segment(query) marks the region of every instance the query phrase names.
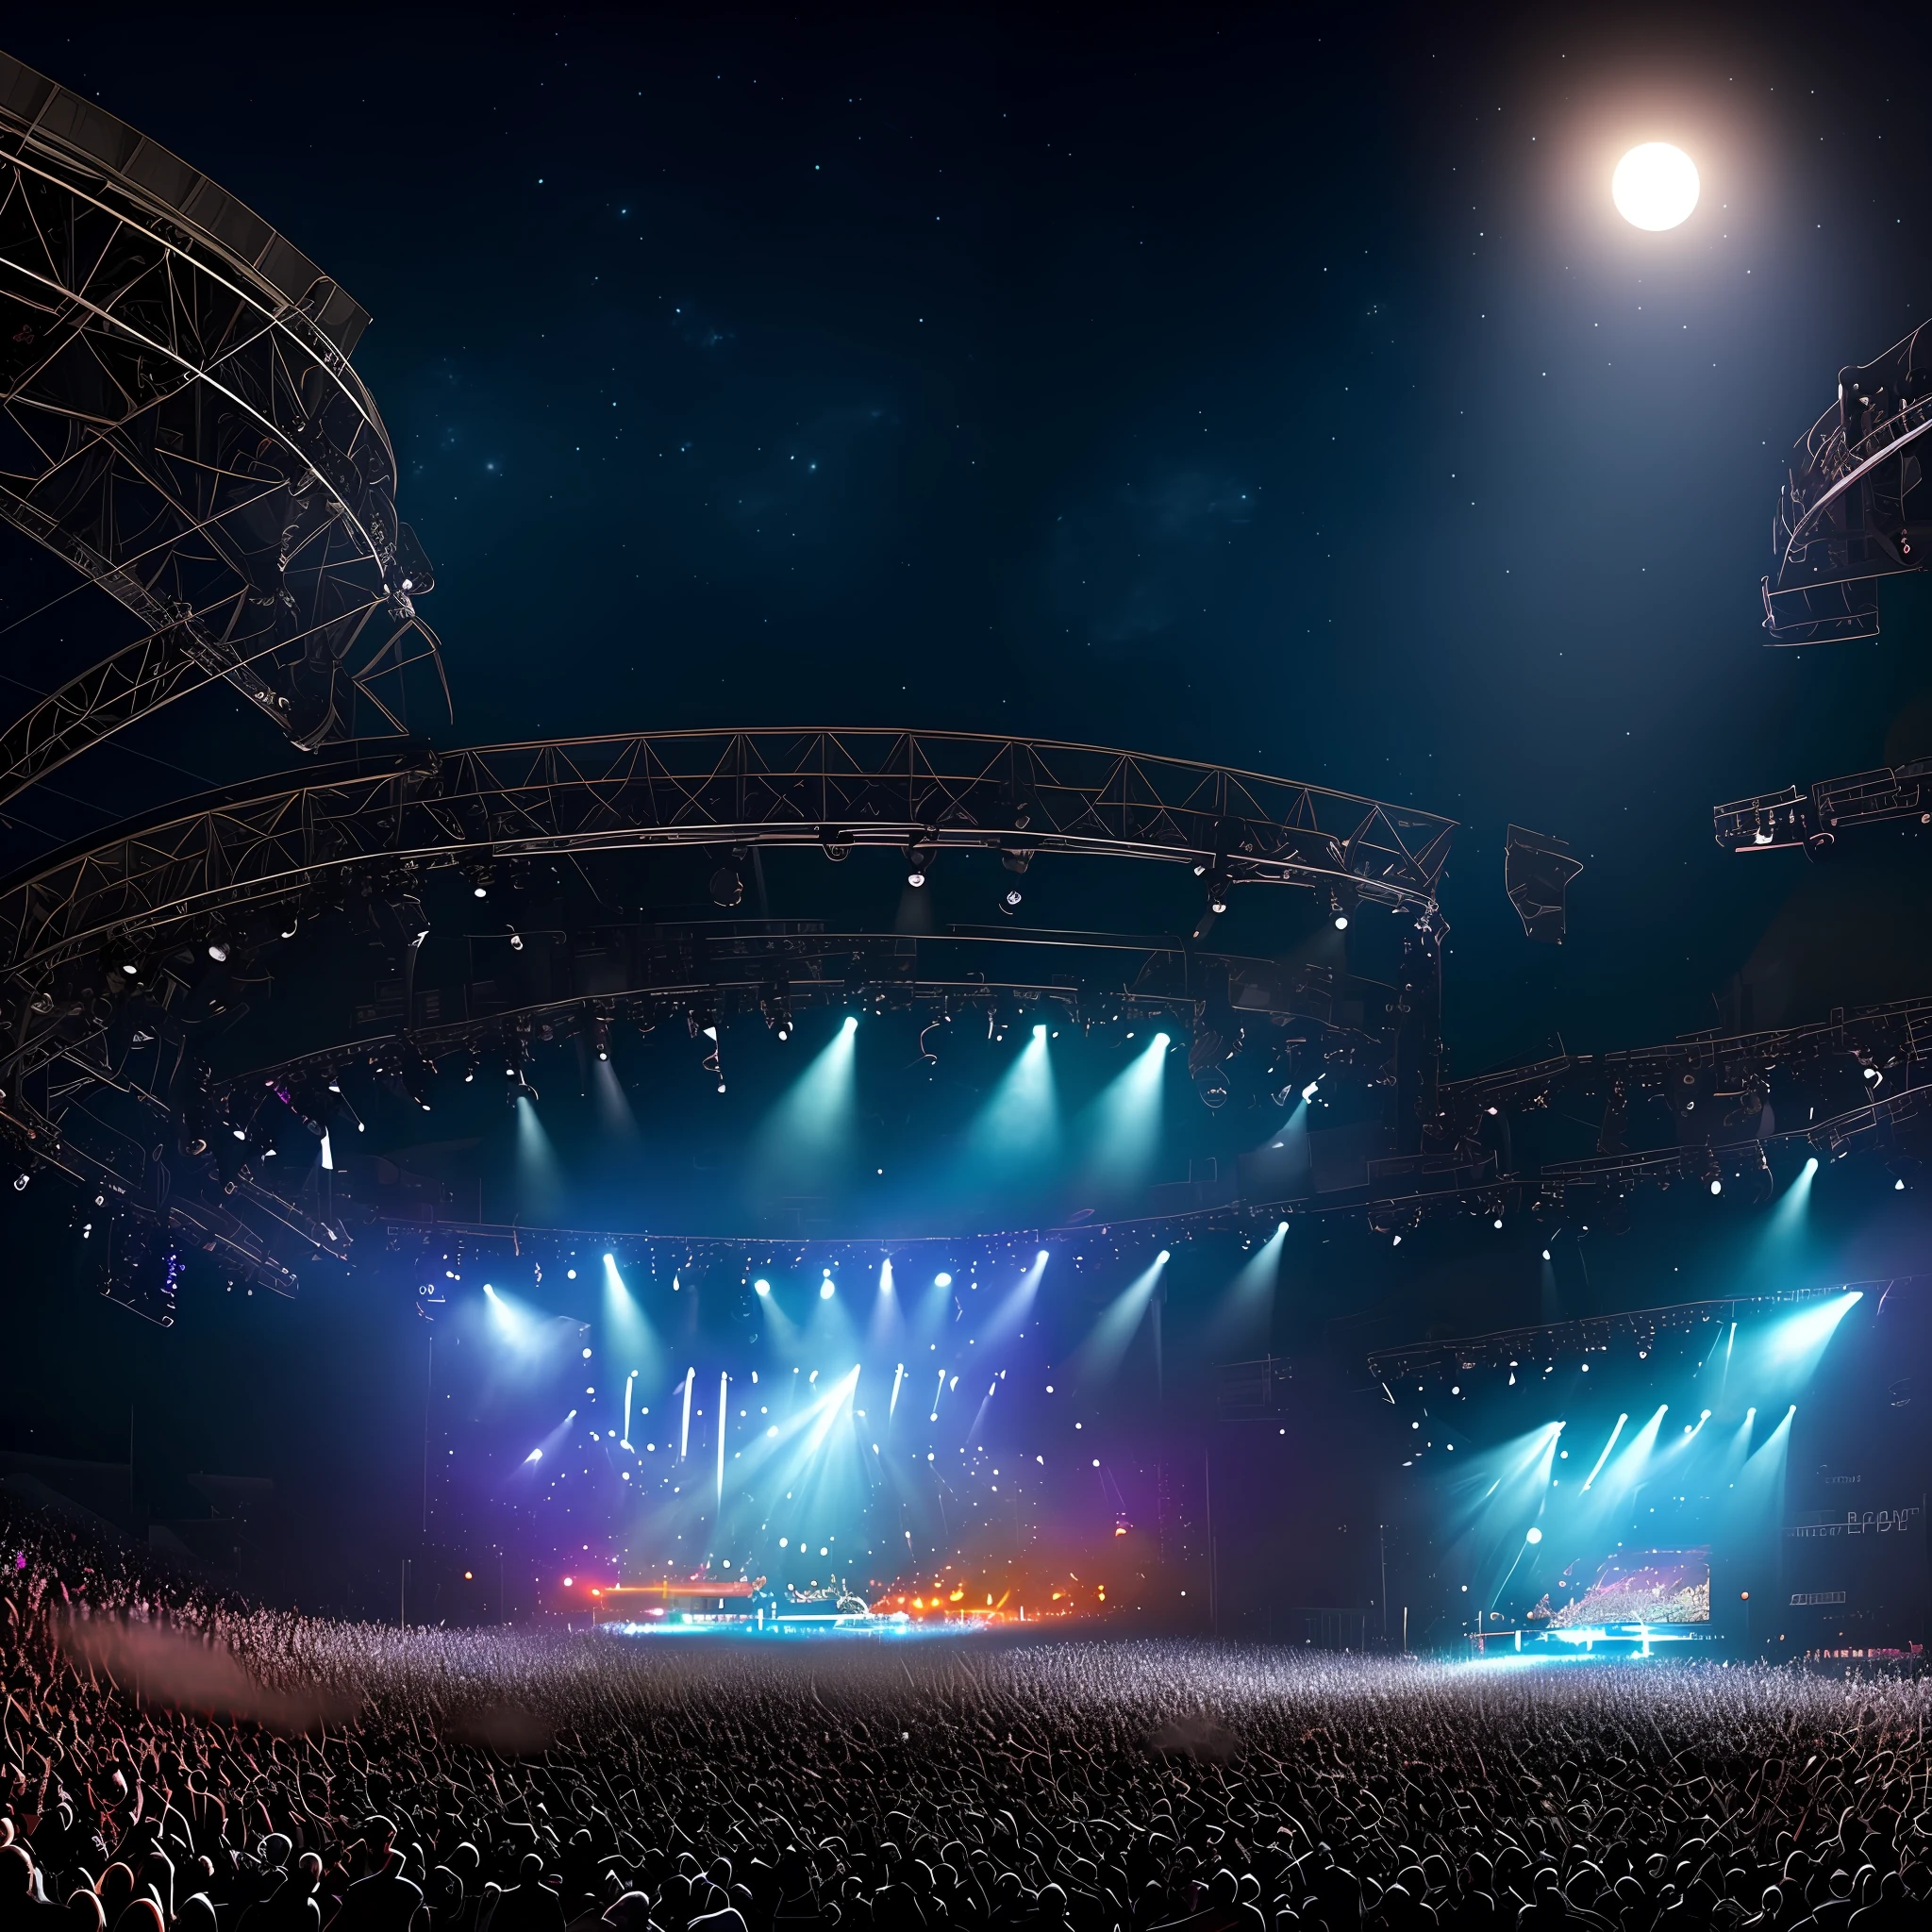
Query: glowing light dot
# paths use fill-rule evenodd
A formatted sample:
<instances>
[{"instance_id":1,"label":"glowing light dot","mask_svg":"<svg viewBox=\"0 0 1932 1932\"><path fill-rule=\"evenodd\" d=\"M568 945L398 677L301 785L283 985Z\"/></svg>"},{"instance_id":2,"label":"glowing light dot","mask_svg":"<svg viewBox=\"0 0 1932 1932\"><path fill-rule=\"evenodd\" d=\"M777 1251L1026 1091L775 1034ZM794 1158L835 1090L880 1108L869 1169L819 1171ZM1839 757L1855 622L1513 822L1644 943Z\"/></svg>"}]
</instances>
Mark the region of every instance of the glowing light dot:
<instances>
[{"instance_id":1,"label":"glowing light dot","mask_svg":"<svg viewBox=\"0 0 1932 1932\"><path fill-rule=\"evenodd\" d=\"M1621 158L1612 176L1611 192L1616 208L1633 226L1651 232L1663 232L1680 226L1695 209L1702 190L1698 171L1689 156L1669 142L1646 142L1631 149Z\"/></svg>"},{"instance_id":2,"label":"glowing light dot","mask_svg":"<svg viewBox=\"0 0 1932 1932\"><path fill-rule=\"evenodd\" d=\"M1532 1545L1539 1544L1542 1540L1543 1533L1540 1527L1532 1525L1526 1533L1526 1541Z\"/></svg>"}]
</instances>

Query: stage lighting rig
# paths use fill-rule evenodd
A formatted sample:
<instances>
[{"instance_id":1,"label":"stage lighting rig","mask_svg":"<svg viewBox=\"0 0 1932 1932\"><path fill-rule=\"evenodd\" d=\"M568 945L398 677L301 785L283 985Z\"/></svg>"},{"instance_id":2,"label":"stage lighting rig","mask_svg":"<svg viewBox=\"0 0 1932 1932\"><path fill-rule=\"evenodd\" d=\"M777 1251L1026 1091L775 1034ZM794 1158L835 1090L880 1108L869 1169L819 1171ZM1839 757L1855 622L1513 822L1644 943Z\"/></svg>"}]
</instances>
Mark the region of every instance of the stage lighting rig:
<instances>
[{"instance_id":1,"label":"stage lighting rig","mask_svg":"<svg viewBox=\"0 0 1932 1932\"><path fill-rule=\"evenodd\" d=\"M445 868L473 894L562 855L579 871L614 853L868 845L931 866L942 846L998 853L1009 880L1025 876L1008 858L1042 852L1196 866L1203 879L1347 893L1411 914L1420 937L1396 989L1308 964L1205 958L1182 941L958 927L925 936L833 935L795 922L742 922L728 936L628 921L601 896L597 940L573 952L568 929L535 914L552 999L525 1008L520 1037L494 987L411 989L400 1012L385 984L330 1044L284 1064L282 1083L357 1064L392 1077L404 1037L426 1061L502 1050L509 1098L530 1091L525 1062L532 1034L583 1029L587 994L649 1027L660 1013L681 1012L709 1033L707 1068L722 1086L719 1014L754 1011L774 991L792 1008L845 1002L853 1010L948 1009L983 1000L997 1038L1028 994L1079 1019L1109 1011L1131 1031L1169 1015L1192 1022L1203 969L1239 974L1241 1016L1289 1017L1354 1041L1374 1066L1424 1070L1437 1004L1430 974L1449 822L1246 774L1081 747L905 733L753 732L659 736L382 759L344 753L310 784L226 792L0 887L0 993L16 1028L0 1061L0 1134L24 1153L71 1125L99 1166L135 1165L112 1136L136 1148L180 1138L171 1105L120 1067L134 1030L156 1031L144 1003L108 1013L101 982L223 977L285 933L309 945L386 908L404 944L417 936L418 880ZM293 1228L338 1253L346 1241L245 1172L250 1144L210 1137L204 1154L230 1214ZM112 1092L130 1114L125 1127L93 1121L83 1097ZM1394 1135L1434 1088L1433 1074L1400 1095ZM229 937L227 963L205 957L217 922ZM175 1002L168 1025L210 1015ZM254 1074L227 1082L239 1101ZM195 1175L176 1168L181 1199ZM377 1041L370 1026L404 1023Z\"/></svg>"},{"instance_id":2,"label":"stage lighting rig","mask_svg":"<svg viewBox=\"0 0 1932 1932\"><path fill-rule=\"evenodd\" d=\"M1741 854L1801 847L1814 861L1829 856L1840 831L1889 822L1915 822L1919 826L1932 825L1932 758L1921 758L1840 778L1819 781L1803 793L1793 785L1777 792L1721 805L1713 809L1714 837L1721 846Z\"/></svg>"},{"instance_id":3,"label":"stage lighting rig","mask_svg":"<svg viewBox=\"0 0 1932 1932\"><path fill-rule=\"evenodd\" d=\"M436 1069L413 1045L405 1045L398 1057L397 1079L405 1094L425 1113L432 1110L431 1095Z\"/></svg>"},{"instance_id":4,"label":"stage lighting rig","mask_svg":"<svg viewBox=\"0 0 1932 1932\"><path fill-rule=\"evenodd\" d=\"M1567 888L1584 869L1564 841L1511 824L1506 831L1505 889L1522 922L1526 937L1542 943L1563 944L1566 929Z\"/></svg>"},{"instance_id":5,"label":"stage lighting rig","mask_svg":"<svg viewBox=\"0 0 1932 1932\"><path fill-rule=\"evenodd\" d=\"M116 1214L110 1218L101 1247L100 1292L106 1297L161 1328L173 1326L183 1263L166 1230L127 1214Z\"/></svg>"},{"instance_id":6,"label":"stage lighting rig","mask_svg":"<svg viewBox=\"0 0 1932 1932\"><path fill-rule=\"evenodd\" d=\"M13 451L0 492L0 519L96 584L123 608L132 640L40 701L0 735L0 797L8 797L94 743L187 693L225 681L305 752L357 726L358 697L396 730L405 677L439 649L415 609L435 576L411 530L396 519L396 460L377 410L349 362L368 316L293 245L211 181L110 114L9 58L0 60L0 387Z\"/></svg>"},{"instance_id":7,"label":"stage lighting rig","mask_svg":"<svg viewBox=\"0 0 1932 1932\"><path fill-rule=\"evenodd\" d=\"M1927 485L1924 458L1932 421L1932 330L1924 325L1870 364L1840 370L1837 400L1793 447L1774 524L1774 571L1761 584L1765 628L1775 645L1875 638L1879 629L1877 579L1924 568L1932 552L1932 486Z\"/></svg>"},{"instance_id":8,"label":"stage lighting rig","mask_svg":"<svg viewBox=\"0 0 1932 1932\"><path fill-rule=\"evenodd\" d=\"M1018 877L1025 875L1035 855L1033 847L1008 842L1002 846L1000 855L1002 867ZM1000 912L1008 917L1014 916L1023 902L1023 890L1016 882L1003 888L997 903Z\"/></svg>"}]
</instances>

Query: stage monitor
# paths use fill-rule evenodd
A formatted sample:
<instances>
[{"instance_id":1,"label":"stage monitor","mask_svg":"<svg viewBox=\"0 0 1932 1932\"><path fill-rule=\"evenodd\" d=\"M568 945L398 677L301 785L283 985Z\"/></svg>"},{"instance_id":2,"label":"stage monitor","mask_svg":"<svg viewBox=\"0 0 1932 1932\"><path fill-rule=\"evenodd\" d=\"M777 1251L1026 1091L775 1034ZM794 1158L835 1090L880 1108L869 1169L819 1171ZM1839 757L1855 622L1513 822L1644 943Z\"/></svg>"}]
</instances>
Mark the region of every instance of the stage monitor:
<instances>
[{"instance_id":1,"label":"stage monitor","mask_svg":"<svg viewBox=\"0 0 1932 1932\"><path fill-rule=\"evenodd\" d=\"M1619 1550L1598 1562L1581 1558L1568 1568L1549 1595L1549 1628L1627 1624L1707 1624L1710 1619L1710 1572L1708 1545L1695 1548Z\"/></svg>"}]
</instances>

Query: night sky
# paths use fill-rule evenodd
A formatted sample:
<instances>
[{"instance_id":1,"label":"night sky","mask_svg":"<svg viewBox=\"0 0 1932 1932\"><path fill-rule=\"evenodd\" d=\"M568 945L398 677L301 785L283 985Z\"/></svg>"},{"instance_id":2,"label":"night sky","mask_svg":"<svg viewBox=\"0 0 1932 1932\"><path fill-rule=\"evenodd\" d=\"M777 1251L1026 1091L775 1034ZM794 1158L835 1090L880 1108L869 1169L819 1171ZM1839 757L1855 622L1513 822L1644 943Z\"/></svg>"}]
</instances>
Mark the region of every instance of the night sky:
<instances>
[{"instance_id":1,"label":"night sky","mask_svg":"<svg viewBox=\"0 0 1932 1932\"><path fill-rule=\"evenodd\" d=\"M352 20L210 6L171 19L114 7L16 14L8 50L169 144L277 225L374 313L356 358L395 440L400 506L430 554L456 716L410 719L441 744L724 723L916 724L1049 735L1236 764L1442 811L1462 823L1445 888L1449 1070L1667 1038L1747 1013L1759 1024L1924 991L1924 848L1880 831L1817 869L1793 853L1735 858L1710 838L1713 804L1932 751L1924 585L1888 582L1878 643L1765 650L1757 593L1786 450L1831 399L1839 365L1870 358L1932 312L1927 121L1879 16L1664 11L1579 26L1531 9L1158 9L1107 18L1033 10L816 15L711 9L386 9ZM8 808L8 867L175 791L279 768L289 756L238 700L208 692L76 763ZM1527 941L1502 891L1503 830L1511 821L1567 839L1585 863L1560 953ZM1615 157L1645 138L1678 142L1703 173L1702 205L1676 232L1640 234L1608 203ZM93 655L82 603L16 634L15 676L43 683ZM23 565L1 618L47 594Z\"/></svg>"}]
</instances>

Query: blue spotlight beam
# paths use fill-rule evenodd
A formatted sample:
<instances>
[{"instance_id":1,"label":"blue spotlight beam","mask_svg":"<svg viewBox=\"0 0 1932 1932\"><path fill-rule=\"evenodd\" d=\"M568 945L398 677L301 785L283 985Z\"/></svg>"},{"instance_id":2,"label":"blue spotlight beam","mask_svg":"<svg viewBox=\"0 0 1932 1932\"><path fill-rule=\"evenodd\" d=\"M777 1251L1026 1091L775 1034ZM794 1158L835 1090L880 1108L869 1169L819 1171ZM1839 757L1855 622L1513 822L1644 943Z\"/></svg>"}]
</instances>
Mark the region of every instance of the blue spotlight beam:
<instances>
[{"instance_id":1,"label":"blue spotlight beam","mask_svg":"<svg viewBox=\"0 0 1932 1932\"><path fill-rule=\"evenodd\" d=\"M1160 1131L1163 1075L1171 1037L1164 1031L1156 1033L1150 1041L1090 1105L1087 1122L1091 1139L1085 1165L1086 1177L1098 1186L1124 1189L1135 1187L1143 1177L1158 1154Z\"/></svg>"},{"instance_id":2,"label":"blue spotlight beam","mask_svg":"<svg viewBox=\"0 0 1932 1932\"><path fill-rule=\"evenodd\" d=\"M972 1123L966 1139L975 1165L998 1174L1034 1168L1057 1155L1059 1138L1057 1097L1045 1026L1037 1026Z\"/></svg>"},{"instance_id":3,"label":"blue spotlight beam","mask_svg":"<svg viewBox=\"0 0 1932 1932\"><path fill-rule=\"evenodd\" d=\"M1081 1380L1095 1383L1108 1381L1118 1371L1160 1281L1170 1256L1166 1249L1105 1310L1074 1354L1074 1368Z\"/></svg>"},{"instance_id":4,"label":"blue spotlight beam","mask_svg":"<svg viewBox=\"0 0 1932 1932\"><path fill-rule=\"evenodd\" d=\"M616 1364L647 1374L647 1384L654 1383L662 1370L661 1352L656 1331L623 1277L612 1254L604 1257L604 1305L606 1330L606 1347Z\"/></svg>"},{"instance_id":5,"label":"blue spotlight beam","mask_svg":"<svg viewBox=\"0 0 1932 1932\"><path fill-rule=\"evenodd\" d=\"M1246 1329L1258 1328L1264 1337L1272 1325L1274 1300L1288 1225L1283 1220L1265 1242L1248 1258L1221 1298L1209 1322L1209 1340L1230 1339Z\"/></svg>"},{"instance_id":6,"label":"blue spotlight beam","mask_svg":"<svg viewBox=\"0 0 1932 1932\"><path fill-rule=\"evenodd\" d=\"M856 1061L857 1018L847 1015L830 1039L774 1106L760 1127L753 1143L751 1169L754 1187L766 1192L817 1191L838 1178L851 1156L856 1117Z\"/></svg>"},{"instance_id":7,"label":"blue spotlight beam","mask_svg":"<svg viewBox=\"0 0 1932 1932\"><path fill-rule=\"evenodd\" d=\"M547 1219L555 1210L561 1187L555 1151L529 1092L519 1092L515 1101L517 1191L520 1212L533 1219Z\"/></svg>"},{"instance_id":8,"label":"blue spotlight beam","mask_svg":"<svg viewBox=\"0 0 1932 1932\"><path fill-rule=\"evenodd\" d=\"M1018 1333L1032 1310L1049 1258L1047 1251L1041 1249L1014 1288L1002 1301L986 1324L979 1339L984 1345L1000 1341Z\"/></svg>"},{"instance_id":9,"label":"blue spotlight beam","mask_svg":"<svg viewBox=\"0 0 1932 1932\"><path fill-rule=\"evenodd\" d=\"M1628 1420L1627 1412L1620 1413L1612 1431L1590 1474L1581 1487L1586 1491L1591 1488L1615 1446Z\"/></svg>"}]
</instances>

